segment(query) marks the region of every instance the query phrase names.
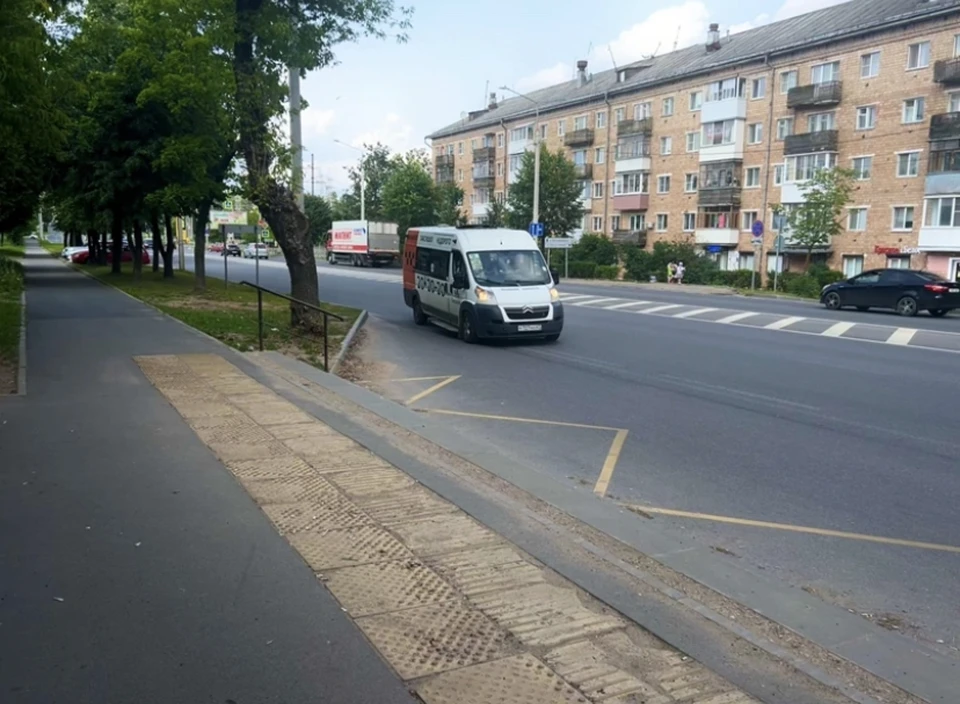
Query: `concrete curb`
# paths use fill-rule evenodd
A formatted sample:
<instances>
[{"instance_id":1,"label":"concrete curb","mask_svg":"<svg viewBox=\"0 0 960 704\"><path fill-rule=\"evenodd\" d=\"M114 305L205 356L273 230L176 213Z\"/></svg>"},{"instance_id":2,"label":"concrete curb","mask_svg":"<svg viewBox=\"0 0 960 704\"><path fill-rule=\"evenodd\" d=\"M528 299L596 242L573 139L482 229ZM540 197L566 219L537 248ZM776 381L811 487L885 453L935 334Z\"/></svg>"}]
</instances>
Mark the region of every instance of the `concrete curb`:
<instances>
[{"instance_id":1,"label":"concrete curb","mask_svg":"<svg viewBox=\"0 0 960 704\"><path fill-rule=\"evenodd\" d=\"M356 336L367 320L368 312L363 309L342 341L340 350L337 355L329 370L329 374L336 374L340 365L345 358Z\"/></svg>"},{"instance_id":2,"label":"concrete curb","mask_svg":"<svg viewBox=\"0 0 960 704\"><path fill-rule=\"evenodd\" d=\"M27 321L26 292L25 287L21 294L21 315L18 360L18 370L16 395L21 396L25 396L27 392L27 376L26 333Z\"/></svg>"}]
</instances>

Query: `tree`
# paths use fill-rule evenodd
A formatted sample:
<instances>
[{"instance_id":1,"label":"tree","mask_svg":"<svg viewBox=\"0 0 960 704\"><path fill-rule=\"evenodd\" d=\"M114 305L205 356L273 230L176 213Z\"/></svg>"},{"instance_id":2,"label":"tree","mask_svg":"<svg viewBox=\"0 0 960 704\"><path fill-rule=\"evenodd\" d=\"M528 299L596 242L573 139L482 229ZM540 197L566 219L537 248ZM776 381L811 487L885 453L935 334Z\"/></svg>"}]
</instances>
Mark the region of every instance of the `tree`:
<instances>
[{"instance_id":1,"label":"tree","mask_svg":"<svg viewBox=\"0 0 960 704\"><path fill-rule=\"evenodd\" d=\"M844 231L843 219L844 211L852 196L854 174L851 170L836 168L819 170L813 174L812 178L801 186L804 196L804 203L788 205L780 204L773 207L775 213L785 216L785 236L795 245L806 250L805 268L809 268L814 249L828 244L832 237L839 235Z\"/></svg>"},{"instance_id":2,"label":"tree","mask_svg":"<svg viewBox=\"0 0 960 704\"><path fill-rule=\"evenodd\" d=\"M463 190L454 184L448 182L437 185L435 189L436 203L436 223L450 225L461 227L467 223L467 219L463 214L461 208L464 196Z\"/></svg>"},{"instance_id":3,"label":"tree","mask_svg":"<svg viewBox=\"0 0 960 704\"><path fill-rule=\"evenodd\" d=\"M387 220L397 224L399 236L403 238L410 227L418 225L431 225L436 223L436 206L437 200L436 191L431 176L420 160L415 157L411 159L401 158L390 177L383 187L382 200L383 213Z\"/></svg>"},{"instance_id":4,"label":"tree","mask_svg":"<svg viewBox=\"0 0 960 704\"><path fill-rule=\"evenodd\" d=\"M507 226L508 213L504 202L495 198L489 203L484 220L485 227L498 228Z\"/></svg>"},{"instance_id":5,"label":"tree","mask_svg":"<svg viewBox=\"0 0 960 704\"><path fill-rule=\"evenodd\" d=\"M348 168L348 176L351 182L351 189L342 197L343 205L351 206L350 217L341 219L359 219L361 196L363 196L365 216L368 220L384 220L382 197L383 188L398 165L396 157L392 155L388 147L378 142L373 145L363 144L364 152L356 166ZM365 185L361 191L361 182Z\"/></svg>"},{"instance_id":6,"label":"tree","mask_svg":"<svg viewBox=\"0 0 960 704\"><path fill-rule=\"evenodd\" d=\"M583 214L583 207L580 201L582 190L573 162L568 160L561 149L552 154L545 145L541 145L539 220L543 223L545 235L565 236L581 225ZM509 187L508 202L509 212L508 221L512 227L526 230L533 217L533 196L534 154L528 151L524 156L515 182Z\"/></svg>"},{"instance_id":7,"label":"tree","mask_svg":"<svg viewBox=\"0 0 960 704\"><path fill-rule=\"evenodd\" d=\"M310 239L314 246L323 246L327 243L328 233L332 226L333 218L330 203L324 198L307 193L304 198L305 211L309 224Z\"/></svg>"}]
</instances>

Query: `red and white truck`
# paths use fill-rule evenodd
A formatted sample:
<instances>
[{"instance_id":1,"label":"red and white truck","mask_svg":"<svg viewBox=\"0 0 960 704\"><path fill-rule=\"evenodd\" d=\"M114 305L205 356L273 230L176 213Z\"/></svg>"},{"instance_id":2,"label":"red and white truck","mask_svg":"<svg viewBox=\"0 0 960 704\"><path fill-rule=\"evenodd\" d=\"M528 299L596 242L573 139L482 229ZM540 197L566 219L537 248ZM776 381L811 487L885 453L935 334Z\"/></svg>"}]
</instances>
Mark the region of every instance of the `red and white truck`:
<instances>
[{"instance_id":1,"label":"red and white truck","mask_svg":"<svg viewBox=\"0 0 960 704\"><path fill-rule=\"evenodd\" d=\"M356 220L352 221L333 221L326 247L329 264L351 264L355 266L368 266L373 267L388 266L399 259L399 239L396 223L391 223Z\"/></svg>"}]
</instances>

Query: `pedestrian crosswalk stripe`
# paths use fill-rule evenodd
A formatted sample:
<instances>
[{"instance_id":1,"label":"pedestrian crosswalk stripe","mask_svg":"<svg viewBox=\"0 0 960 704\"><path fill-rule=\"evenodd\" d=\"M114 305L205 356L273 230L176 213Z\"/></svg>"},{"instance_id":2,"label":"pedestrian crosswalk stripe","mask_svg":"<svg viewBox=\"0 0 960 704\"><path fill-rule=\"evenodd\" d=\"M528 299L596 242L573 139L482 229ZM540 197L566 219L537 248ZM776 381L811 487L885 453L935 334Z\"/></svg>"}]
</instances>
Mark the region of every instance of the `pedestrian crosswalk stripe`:
<instances>
[{"instance_id":1,"label":"pedestrian crosswalk stripe","mask_svg":"<svg viewBox=\"0 0 960 704\"><path fill-rule=\"evenodd\" d=\"M585 306L599 303L617 301L621 299L615 298L596 298L589 300L583 301L579 301L572 304L572 305L577 306Z\"/></svg>"},{"instance_id":2,"label":"pedestrian crosswalk stripe","mask_svg":"<svg viewBox=\"0 0 960 704\"><path fill-rule=\"evenodd\" d=\"M675 304L668 304L664 305L658 306L640 311L634 311L638 313L651 314L657 313L668 310L682 307L681 305Z\"/></svg>"},{"instance_id":3,"label":"pedestrian crosswalk stripe","mask_svg":"<svg viewBox=\"0 0 960 704\"><path fill-rule=\"evenodd\" d=\"M854 323L845 321L836 323L826 330L821 333L822 336L831 337L839 337L849 330L854 327Z\"/></svg>"},{"instance_id":4,"label":"pedestrian crosswalk stripe","mask_svg":"<svg viewBox=\"0 0 960 704\"><path fill-rule=\"evenodd\" d=\"M730 324L738 322L750 317L758 315L758 313L752 312L739 312L717 320L715 322L723 324Z\"/></svg>"},{"instance_id":5,"label":"pedestrian crosswalk stripe","mask_svg":"<svg viewBox=\"0 0 960 704\"><path fill-rule=\"evenodd\" d=\"M772 330L780 330L801 321L805 320L805 317L790 317L782 318L763 327Z\"/></svg>"},{"instance_id":6,"label":"pedestrian crosswalk stripe","mask_svg":"<svg viewBox=\"0 0 960 704\"><path fill-rule=\"evenodd\" d=\"M595 298L597 297L592 295L576 294L565 294L560 294L560 300L565 302L575 300Z\"/></svg>"},{"instance_id":7,"label":"pedestrian crosswalk stripe","mask_svg":"<svg viewBox=\"0 0 960 704\"><path fill-rule=\"evenodd\" d=\"M887 344L902 345L909 345L912 339L917 332L917 329L900 327L893 331L886 341Z\"/></svg>"},{"instance_id":8,"label":"pedestrian crosswalk stripe","mask_svg":"<svg viewBox=\"0 0 960 704\"><path fill-rule=\"evenodd\" d=\"M697 308L687 311L673 315L672 317L677 318L687 318L692 317L717 310L718 309L709 307L705 308Z\"/></svg>"},{"instance_id":9,"label":"pedestrian crosswalk stripe","mask_svg":"<svg viewBox=\"0 0 960 704\"><path fill-rule=\"evenodd\" d=\"M638 301L630 301L609 306L604 306L603 309L606 310L618 310L629 307L639 305L647 305L653 302L650 301L636 300Z\"/></svg>"}]
</instances>

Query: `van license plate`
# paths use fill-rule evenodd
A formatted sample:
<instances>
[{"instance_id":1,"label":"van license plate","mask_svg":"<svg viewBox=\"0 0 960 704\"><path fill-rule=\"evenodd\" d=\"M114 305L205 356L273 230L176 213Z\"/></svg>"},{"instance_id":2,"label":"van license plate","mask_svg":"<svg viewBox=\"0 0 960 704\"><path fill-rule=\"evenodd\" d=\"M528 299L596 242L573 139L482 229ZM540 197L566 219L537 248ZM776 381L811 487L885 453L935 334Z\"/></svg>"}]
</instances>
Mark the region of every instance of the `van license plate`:
<instances>
[{"instance_id":1,"label":"van license plate","mask_svg":"<svg viewBox=\"0 0 960 704\"><path fill-rule=\"evenodd\" d=\"M533 332L542 330L542 325L538 324L533 325L518 325L518 332Z\"/></svg>"},{"instance_id":2,"label":"van license plate","mask_svg":"<svg viewBox=\"0 0 960 704\"><path fill-rule=\"evenodd\" d=\"M949 293L960 293L960 288L950 288L949 291Z\"/></svg>"}]
</instances>

